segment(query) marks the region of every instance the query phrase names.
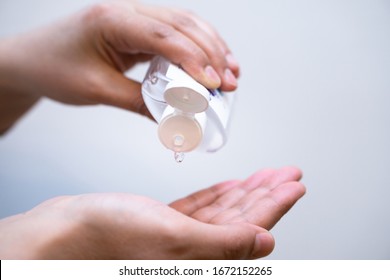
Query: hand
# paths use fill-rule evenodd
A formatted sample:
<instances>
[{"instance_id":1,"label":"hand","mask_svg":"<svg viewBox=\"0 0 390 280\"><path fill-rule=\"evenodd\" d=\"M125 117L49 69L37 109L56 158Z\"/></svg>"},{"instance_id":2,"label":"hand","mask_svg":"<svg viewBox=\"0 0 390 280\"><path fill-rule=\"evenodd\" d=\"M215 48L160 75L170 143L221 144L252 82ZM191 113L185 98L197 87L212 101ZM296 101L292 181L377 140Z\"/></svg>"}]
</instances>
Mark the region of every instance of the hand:
<instances>
[{"instance_id":1,"label":"hand","mask_svg":"<svg viewBox=\"0 0 390 280\"><path fill-rule=\"evenodd\" d=\"M226 44L212 27L193 14L182 10L143 5L133 1L113 1L113 2L98 4L66 19L26 34L0 41L0 93L9 93L23 95L25 103L29 100L34 103L37 97L44 96L66 103L81 105L86 104L105 104L115 106L150 116L141 97L140 83L125 77L124 72L139 62L149 60L154 55L161 55L181 66L199 82L210 88L220 87L226 91L234 90L237 86L239 67Z\"/></svg>"},{"instance_id":2,"label":"hand","mask_svg":"<svg viewBox=\"0 0 390 280\"><path fill-rule=\"evenodd\" d=\"M228 181L198 192L186 198L174 202L169 206L147 198L126 194L92 194L55 198L44 203L26 213L8 218L0 221L0 259L36 258L41 259L222 259L251 259L265 256L273 250L274 240L268 231L293 205L305 193L305 188L298 181L302 175L296 168L284 168L279 170L268 170L260 171L244 181Z\"/></svg>"}]
</instances>

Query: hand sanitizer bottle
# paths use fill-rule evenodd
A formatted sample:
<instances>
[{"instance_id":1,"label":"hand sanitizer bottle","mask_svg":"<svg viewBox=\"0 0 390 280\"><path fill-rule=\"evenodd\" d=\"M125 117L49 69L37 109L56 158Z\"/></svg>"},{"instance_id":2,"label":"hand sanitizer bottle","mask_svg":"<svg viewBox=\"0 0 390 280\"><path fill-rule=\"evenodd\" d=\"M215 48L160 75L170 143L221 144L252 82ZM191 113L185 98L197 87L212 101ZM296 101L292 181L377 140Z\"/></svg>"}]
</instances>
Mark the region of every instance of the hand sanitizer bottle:
<instances>
[{"instance_id":1,"label":"hand sanitizer bottle","mask_svg":"<svg viewBox=\"0 0 390 280\"><path fill-rule=\"evenodd\" d=\"M183 70L160 56L156 56L152 61L142 84L142 93L144 101L150 112L159 125L158 128L158 137L163 145L174 152L176 161L181 162L184 157L184 153L196 150L210 152L218 151L227 141L227 131L234 93L229 93L225 94L218 90L211 90L206 88L196 81Z\"/></svg>"}]
</instances>

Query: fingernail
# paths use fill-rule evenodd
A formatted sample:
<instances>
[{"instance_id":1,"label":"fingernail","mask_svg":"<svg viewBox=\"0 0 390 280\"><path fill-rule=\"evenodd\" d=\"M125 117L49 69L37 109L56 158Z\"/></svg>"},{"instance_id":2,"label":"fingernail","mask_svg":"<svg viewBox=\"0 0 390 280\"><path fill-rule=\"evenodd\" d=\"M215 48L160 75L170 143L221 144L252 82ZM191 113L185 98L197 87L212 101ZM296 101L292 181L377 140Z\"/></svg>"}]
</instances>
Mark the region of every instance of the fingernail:
<instances>
[{"instance_id":1,"label":"fingernail","mask_svg":"<svg viewBox=\"0 0 390 280\"><path fill-rule=\"evenodd\" d=\"M252 257L257 258L265 256L271 253L274 247L274 239L272 235L268 232L264 232L262 233L256 234L254 248L252 252Z\"/></svg>"},{"instance_id":2,"label":"fingernail","mask_svg":"<svg viewBox=\"0 0 390 280\"><path fill-rule=\"evenodd\" d=\"M228 63L231 67L239 67L239 63L237 61L231 53L230 53L225 56L227 57L225 57Z\"/></svg>"},{"instance_id":3,"label":"fingernail","mask_svg":"<svg viewBox=\"0 0 390 280\"><path fill-rule=\"evenodd\" d=\"M230 69L228 67L225 71L224 78L226 82L232 85L237 86L237 80Z\"/></svg>"},{"instance_id":4,"label":"fingernail","mask_svg":"<svg viewBox=\"0 0 390 280\"><path fill-rule=\"evenodd\" d=\"M205 72L208 79L209 79L210 85L207 86L210 86L212 88L217 88L220 86L221 82L221 80L219 76L212 66L208 65L207 67L206 65Z\"/></svg>"}]
</instances>

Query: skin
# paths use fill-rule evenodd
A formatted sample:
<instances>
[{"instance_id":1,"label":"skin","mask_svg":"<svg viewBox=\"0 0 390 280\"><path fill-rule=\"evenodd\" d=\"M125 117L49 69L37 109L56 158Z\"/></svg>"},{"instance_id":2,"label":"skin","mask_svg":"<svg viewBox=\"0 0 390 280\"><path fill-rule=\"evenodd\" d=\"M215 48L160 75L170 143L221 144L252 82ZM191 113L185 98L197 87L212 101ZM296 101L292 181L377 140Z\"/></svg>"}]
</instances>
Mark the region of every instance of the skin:
<instances>
[{"instance_id":1,"label":"skin","mask_svg":"<svg viewBox=\"0 0 390 280\"><path fill-rule=\"evenodd\" d=\"M147 198L128 194L113 193L58 197L42 203L30 211L0 220L0 259L252 259L267 255L273 250L274 240L269 231L306 191L300 182L301 172L292 166L277 170L265 170L257 172L244 181L238 180L224 182L198 192L167 205ZM141 97L140 82L125 77L124 72L140 62L148 61L155 55L161 55L179 65L193 77L208 88L219 88L228 92L236 89L239 67L227 45L210 25L189 12L175 9L142 5L133 1L115 1L96 5L62 20L31 32L0 40L0 133L4 135L42 96L68 104L81 105L106 104L151 117Z\"/></svg>"},{"instance_id":2,"label":"skin","mask_svg":"<svg viewBox=\"0 0 390 280\"><path fill-rule=\"evenodd\" d=\"M144 197L121 193L101 194L89 194L77 196L59 197L45 202L30 211L0 221L0 259L253 259L268 255L274 249L274 240L269 231L305 192L304 186L297 181L301 176L301 172L292 166L277 170L269 169L257 172L244 181L236 180L223 182L167 205Z\"/></svg>"}]
</instances>

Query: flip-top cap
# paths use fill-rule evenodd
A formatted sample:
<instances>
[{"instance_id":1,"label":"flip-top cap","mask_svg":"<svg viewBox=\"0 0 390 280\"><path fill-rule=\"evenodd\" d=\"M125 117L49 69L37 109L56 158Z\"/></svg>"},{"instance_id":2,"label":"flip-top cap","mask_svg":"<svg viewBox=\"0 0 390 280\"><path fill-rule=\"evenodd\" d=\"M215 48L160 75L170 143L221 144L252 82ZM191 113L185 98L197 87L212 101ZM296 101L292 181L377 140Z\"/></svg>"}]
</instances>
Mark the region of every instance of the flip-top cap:
<instances>
[{"instance_id":1,"label":"flip-top cap","mask_svg":"<svg viewBox=\"0 0 390 280\"><path fill-rule=\"evenodd\" d=\"M204 111L208 108L209 96L209 91L203 86L194 80L187 79L179 80L174 80L168 83L165 90L164 97L165 101L171 106L184 112L191 113L199 113Z\"/></svg>"},{"instance_id":2,"label":"flip-top cap","mask_svg":"<svg viewBox=\"0 0 390 280\"><path fill-rule=\"evenodd\" d=\"M200 143L202 139L203 133L200 125L197 120L191 117L179 114L170 114L161 121L158 128L158 135L161 142L165 147L173 151L178 152L188 152L194 150Z\"/></svg>"}]
</instances>

